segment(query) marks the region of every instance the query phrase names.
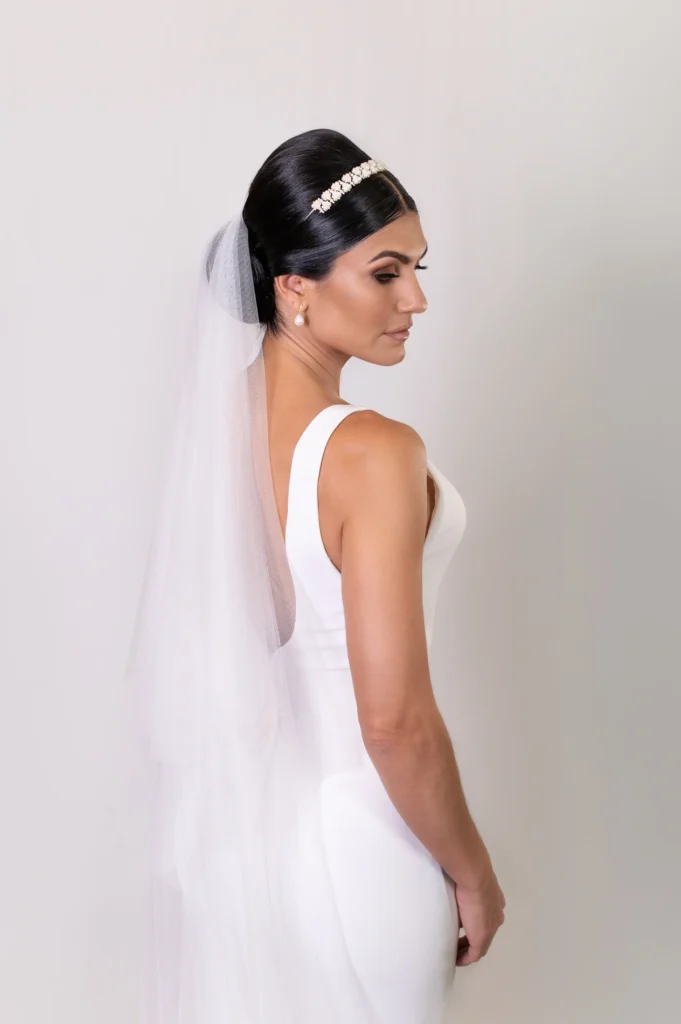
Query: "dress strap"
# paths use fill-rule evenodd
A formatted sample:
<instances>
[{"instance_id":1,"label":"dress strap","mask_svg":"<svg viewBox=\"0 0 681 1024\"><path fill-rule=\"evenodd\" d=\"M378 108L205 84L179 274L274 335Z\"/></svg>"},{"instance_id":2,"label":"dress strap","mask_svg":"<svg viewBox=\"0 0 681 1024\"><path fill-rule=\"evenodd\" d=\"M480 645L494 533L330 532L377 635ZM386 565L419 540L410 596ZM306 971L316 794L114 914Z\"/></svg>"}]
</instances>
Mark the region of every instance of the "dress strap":
<instances>
[{"instance_id":1,"label":"dress strap","mask_svg":"<svg viewBox=\"0 0 681 1024\"><path fill-rule=\"evenodd\" d=\"M341 403L337 403L321 410L304 429L295 446L291 463L287 509L286 534L286 545L290 556L295 558L304 551L316 551L337 574L337 569L329 559L323 544L319 522L318 483L322 460L330 436L346 416L367 407Z\"/></svg>"}]
</instances>

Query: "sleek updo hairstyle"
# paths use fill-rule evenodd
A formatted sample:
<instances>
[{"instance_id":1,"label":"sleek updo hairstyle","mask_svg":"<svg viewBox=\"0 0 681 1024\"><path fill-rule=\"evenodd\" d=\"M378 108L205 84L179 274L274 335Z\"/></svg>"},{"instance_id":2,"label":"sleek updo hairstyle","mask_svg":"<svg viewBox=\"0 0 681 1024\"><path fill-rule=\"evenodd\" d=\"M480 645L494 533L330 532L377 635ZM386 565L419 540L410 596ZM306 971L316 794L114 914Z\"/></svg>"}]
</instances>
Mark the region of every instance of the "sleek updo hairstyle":
<instances>
[{"instance_id":1,"label":"sleek updo hairstyle","mask_svg":"<svg viewBox=\"0 0 681 1024\"><path fill-rule=\"evenodd\" d=\"M283 325L275 302L274 277L291 273L320 281L329 274L337 257L370 235L409 211L418 212L416 203L394 175L386 170L371 175L355 185L325 212L311 211L312 201L350 170L372 157L339 132L329 129L315 129L291 137L271 153L252 180L242 211L248 234L259 321L277 335Z\"/></svg>"}]
</instances>

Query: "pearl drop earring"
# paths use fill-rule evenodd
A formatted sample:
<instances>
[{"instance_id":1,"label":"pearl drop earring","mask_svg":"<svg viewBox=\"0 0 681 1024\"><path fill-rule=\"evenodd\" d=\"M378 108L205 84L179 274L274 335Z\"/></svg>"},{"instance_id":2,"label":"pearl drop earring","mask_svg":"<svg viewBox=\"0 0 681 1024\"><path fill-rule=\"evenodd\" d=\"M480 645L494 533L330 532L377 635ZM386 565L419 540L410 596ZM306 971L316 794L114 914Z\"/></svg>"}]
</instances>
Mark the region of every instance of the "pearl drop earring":
<instances>
[{"instance_id":1,"label":"pearl drop earring","mask_svg":"<svg viewBox=\"0 0 681 1024\"><path fill-rule=\"evenodd\" d=\"M297 326L301 326L305 323L305 319L302 313L303 303L301 303L298 314L294 317L294 322Z\"/></svg>"}]
</instances>

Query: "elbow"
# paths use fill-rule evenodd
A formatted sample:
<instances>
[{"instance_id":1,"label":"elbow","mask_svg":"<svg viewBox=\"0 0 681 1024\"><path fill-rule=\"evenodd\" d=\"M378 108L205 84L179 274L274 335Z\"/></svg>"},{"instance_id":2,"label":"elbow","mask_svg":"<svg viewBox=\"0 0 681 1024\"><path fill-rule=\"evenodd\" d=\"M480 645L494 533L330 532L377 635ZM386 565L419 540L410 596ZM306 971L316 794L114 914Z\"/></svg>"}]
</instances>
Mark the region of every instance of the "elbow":
<instances>
[{"instance_id":1,"label":"elbow","mask_svg":"<svg viewBox=\"0 0 681 1024\"><path fill-rule=\"evenodd\" d=\"M379 753L383 751L393 749L398 743L403 741L404 737L404 729L396 725L381 723L382 724L371 723L362 728L362 736L365 747L369 753L375 752Z\"/></svg>"},{"instance_id":2,"label":"elbow","mask_svg":"<svg viewBox=\"0 0 681 1024\"><path fill-rule=\"evenodd\" d=\"M406 716L378 721L373 720L362 725L362 735L364 744L369 754L376 754L387 753L402 748L406 744L410 746L422 744L428 731L426 724L419 716Z\"/></svg>"}]
</instances>

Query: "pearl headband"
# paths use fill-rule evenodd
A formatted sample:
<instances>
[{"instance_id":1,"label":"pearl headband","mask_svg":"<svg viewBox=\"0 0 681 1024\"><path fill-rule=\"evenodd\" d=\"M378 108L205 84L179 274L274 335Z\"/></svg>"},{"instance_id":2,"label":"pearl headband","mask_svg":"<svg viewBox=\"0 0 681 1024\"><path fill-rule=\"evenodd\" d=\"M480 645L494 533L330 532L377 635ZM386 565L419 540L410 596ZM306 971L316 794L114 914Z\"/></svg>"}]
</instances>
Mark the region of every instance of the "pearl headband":
<instances>
[{"instance_id":1,"label":"pearl headband","mask_svg":"<svg viewBox=\"0 0 681 1024\"><path fill-rule=\"evenodd\" d=\"M364 179L380 171L388 169L384 163L373 159L369 159L354 168L332 184L318 197L311 204L312 209L309 217L313 211L324 213L339 199L355 185L359 183Z\"/></svg>"}]
</instances>

